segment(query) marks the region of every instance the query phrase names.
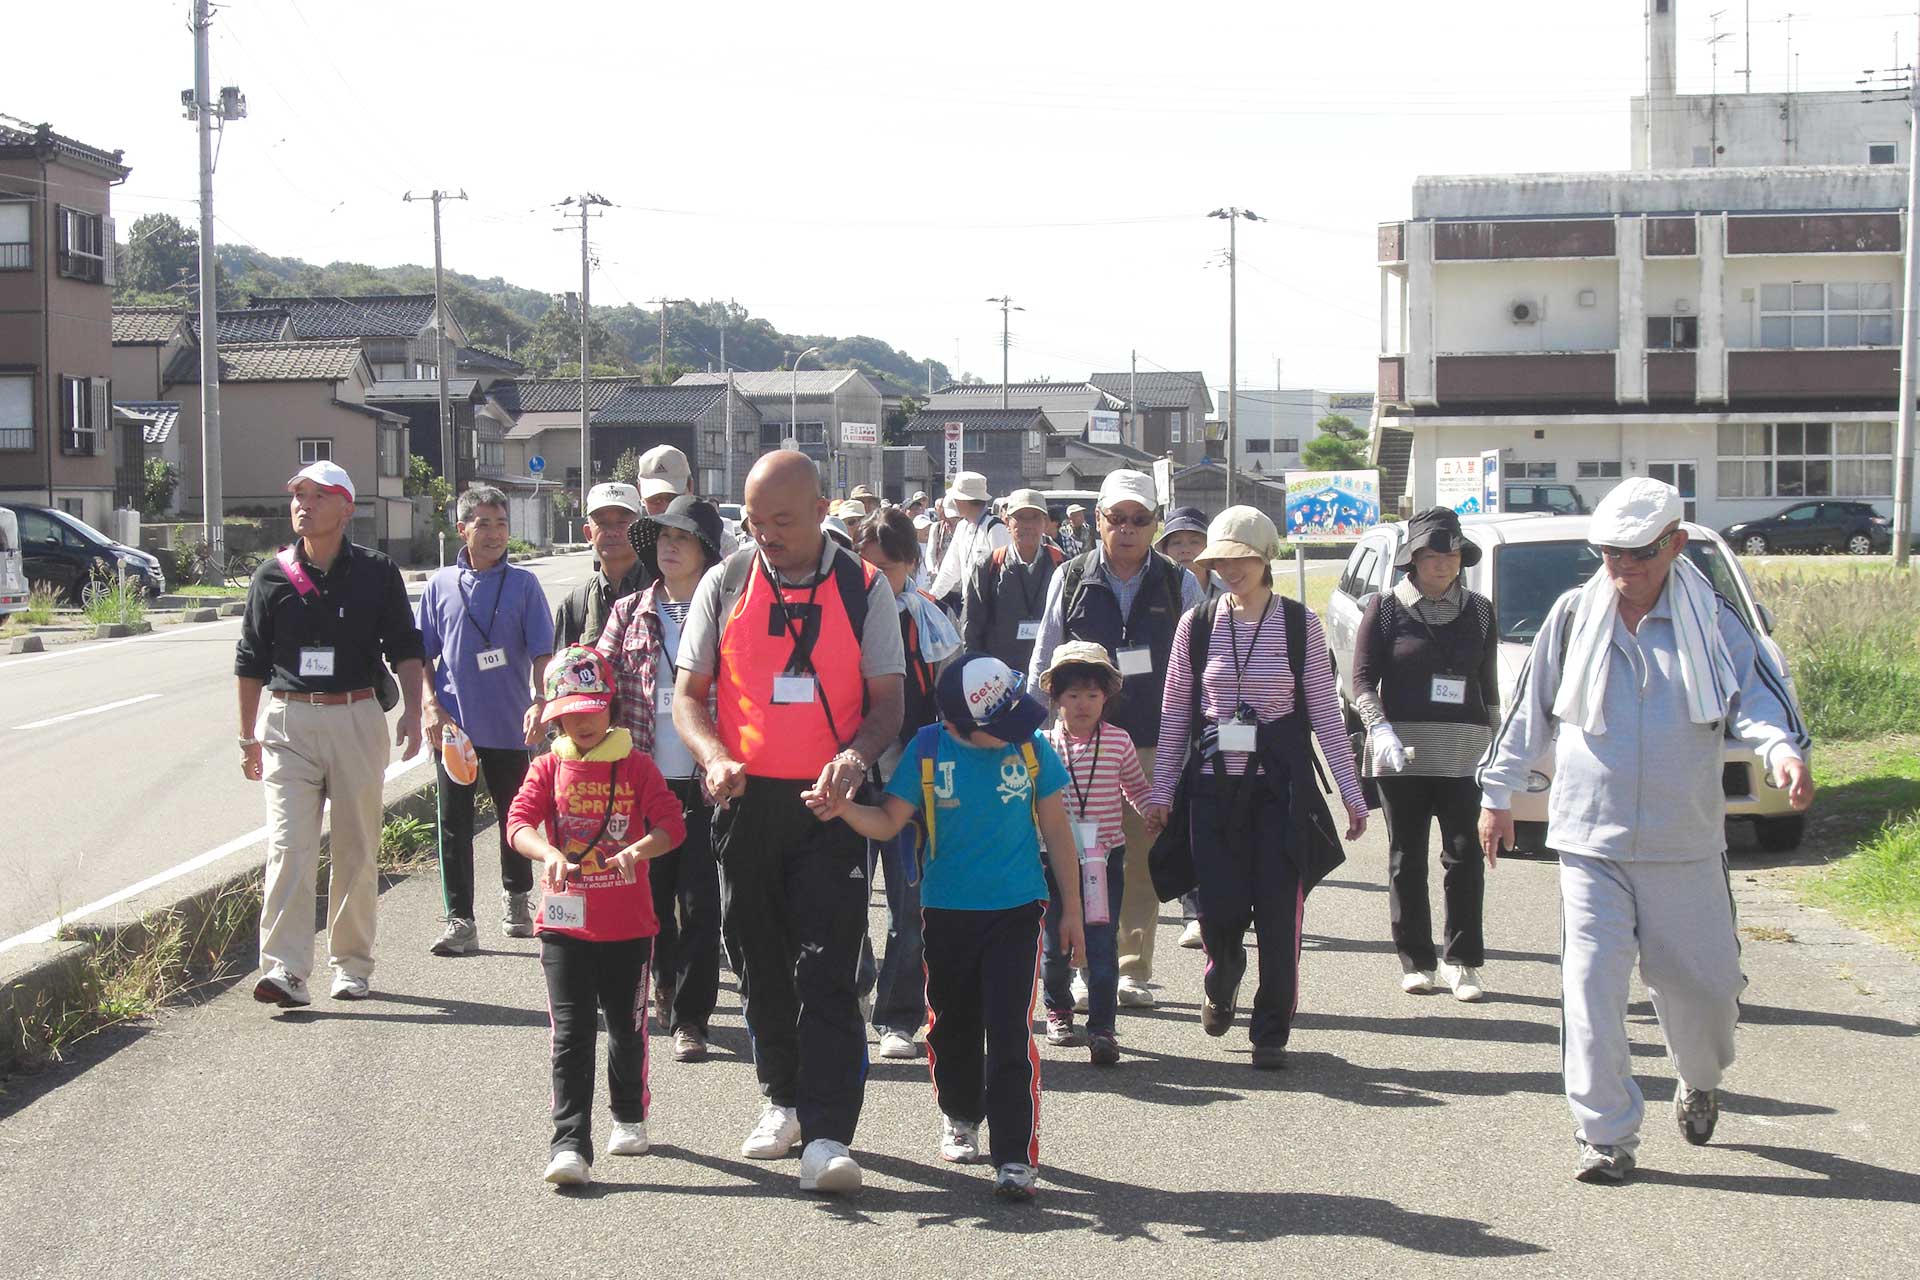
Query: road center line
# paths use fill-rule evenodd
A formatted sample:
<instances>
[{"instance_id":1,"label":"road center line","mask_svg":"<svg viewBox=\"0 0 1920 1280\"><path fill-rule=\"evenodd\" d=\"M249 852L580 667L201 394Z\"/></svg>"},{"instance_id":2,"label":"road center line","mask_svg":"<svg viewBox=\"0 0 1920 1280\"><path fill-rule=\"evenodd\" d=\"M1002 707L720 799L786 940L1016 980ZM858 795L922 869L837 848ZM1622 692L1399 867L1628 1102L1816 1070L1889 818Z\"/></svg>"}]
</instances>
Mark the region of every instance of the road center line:
<instances>
[{"instance_id":1,"label":"road center line","mask_svg":"<svg viewBox=\"0 0 1920 1280\"><path fill-rule=\"evenodd\" d=\"M161 697L161 693L149 693L90 708L19 725L13 727L14 731L34 730L77 719L105 713Z\"/></svg>"},{"instance_id":2,"label":"road center line","mask_svg":"<svg viewBox=\"0 0 1920 1280\"><path fill-rule=\"evenodd\" d=\"M98 913L147 891L219 861L266 838L269 827L263 825L185 861L27 931L0 941L0 954L22 945L45 943L54 940L62 927ZM384 781L391 782L428 762L433 756L424 750L419 755L391 763L385 771Z\"/></svg>"}]
</instances>

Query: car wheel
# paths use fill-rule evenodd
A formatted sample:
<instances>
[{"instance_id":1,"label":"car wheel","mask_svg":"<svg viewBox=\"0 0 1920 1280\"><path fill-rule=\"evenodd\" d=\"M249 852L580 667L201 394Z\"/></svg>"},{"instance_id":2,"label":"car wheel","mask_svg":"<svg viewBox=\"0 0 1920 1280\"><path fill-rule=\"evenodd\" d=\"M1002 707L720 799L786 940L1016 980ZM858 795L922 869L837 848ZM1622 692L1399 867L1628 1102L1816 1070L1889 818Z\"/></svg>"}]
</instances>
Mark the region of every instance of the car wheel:
<instances>
[{"instance_id":1,"label":"car wheel","mask_svg":"<svg viewBox=\"0 0 1920 1280\"><path fill-rule=\"evenodd\" d=\"M1754 829L1757 842L1763 850L1775 853L1785 853L1795 851L1802 844L1806 827L1806 816L1801 814L1786 817L1754 819Z\"/></svg>"},{"instance_id":2,"label":"car wheel","mask_svg":"<svg viewBox=\"0 0 1920 1280\"><path fill-rule=\"evenodd\" d=\"M89 577L80 586L76 602L83 608L90 607L108 594L114 589L112 584L97 577Z\"/></svg>"},{"instance_id":3,"label":"car wheel","mask_svg":"<svg viewBox=\"0 0 1920 1280\"><path fill-rule=\"evenodd\" d=\"M1767 553L1767 541L1762 535L1751 534L1743 538L1741 543L1742 553L1749 555L1761 555Z\"/></svg>"},{"instance_id":4,"label":"car wheel","mask_svg":"<svg viewBox=\"0 0 1920 1280\"><path fill-rule=\"evenodd\" d=\"M1871 537L1864 533L1856 533L1848 537L1846 544L1846 550L1852 555L1866 555L1874 552Z\"/></svg>"}]
</instances>

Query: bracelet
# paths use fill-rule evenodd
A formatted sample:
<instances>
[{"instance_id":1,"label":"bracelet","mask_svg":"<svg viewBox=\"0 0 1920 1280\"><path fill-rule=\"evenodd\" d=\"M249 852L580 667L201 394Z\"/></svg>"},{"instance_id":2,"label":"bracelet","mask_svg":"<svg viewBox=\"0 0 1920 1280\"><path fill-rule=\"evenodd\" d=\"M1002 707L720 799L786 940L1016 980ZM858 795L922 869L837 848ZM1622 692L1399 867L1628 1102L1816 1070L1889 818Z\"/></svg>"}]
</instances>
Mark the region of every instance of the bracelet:
<instances>
[{"instance_id":1,"label":"bracelet","mask_svg":"<svg viewBox=\"0 0 1920 1280\"><path fill-rule=\"evenodd\" d=\"M251 737L239 737L237 740L239 746L243 749L262 745L259 740Z\"/></svg>"}]
</instances>

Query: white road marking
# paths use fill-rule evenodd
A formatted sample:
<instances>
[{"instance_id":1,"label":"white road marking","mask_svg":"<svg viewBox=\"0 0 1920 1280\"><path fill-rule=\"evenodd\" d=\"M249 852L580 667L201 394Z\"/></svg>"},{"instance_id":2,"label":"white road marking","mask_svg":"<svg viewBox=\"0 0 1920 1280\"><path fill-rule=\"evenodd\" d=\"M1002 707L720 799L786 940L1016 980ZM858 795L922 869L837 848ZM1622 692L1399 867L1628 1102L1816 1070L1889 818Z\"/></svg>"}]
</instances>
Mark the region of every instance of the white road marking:
<instances>
[{"instance_id":1,"label":"white road marking","mask_svg":"<svg viewBox=\"0 0 1920 1280\"><path fill-rule=\"evenodd\" d=\"M0 674L19 667L39 662L72 656L94 654L120 646L153 641L194 629L240 623L242 618L220 618L206 623L187 623L175 624L145 635L100 642L79 642L67 644L37 655L0 660Z\"/></svg>"},{"instance_id":2,"label":"white road marking","mask_svg":"<svg viewBox=\"0 0 1920 1280\"><path fill-rule=\"evenodd\" d=\"M107 909L147 891L219 861L266 838L269 828L264 824L203 853L36 927L0 942L0 954L22 945L46 943L54 940L62 927ZM427 763L433 756L424 750L419 755L391 763L385 771L385 781L392 781Z\"/></svg>"},{"instance_id":3,"label":"white road marking","mask_svg":"<svg viewBox=\"0 0 1920 1280\"><path fill-rule=\"evenodd\" d=\"M46 727L64 722L108 712L161 697L160 693L149 693L86 709L14 726L15 731L31 730Z\"/></svg>"}]
</instances>

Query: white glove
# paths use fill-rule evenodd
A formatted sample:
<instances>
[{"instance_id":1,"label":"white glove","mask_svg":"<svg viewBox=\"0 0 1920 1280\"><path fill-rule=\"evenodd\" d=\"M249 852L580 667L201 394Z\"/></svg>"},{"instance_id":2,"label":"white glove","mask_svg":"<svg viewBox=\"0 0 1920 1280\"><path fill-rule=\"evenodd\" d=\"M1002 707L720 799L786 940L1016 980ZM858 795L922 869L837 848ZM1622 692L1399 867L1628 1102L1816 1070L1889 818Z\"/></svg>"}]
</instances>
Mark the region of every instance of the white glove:
<instances>
[{"instance_id":1,"label":"white glove","mask_svg":"<svg viewBox=\"0 0 1920 1280\"><path fill-rule=\"evenodd\" d=\"M1382 722L1369 729L1369 748L1375 774L1402 772L1408 765L1409 754L1391 724Z\"/></svg>"}]
</instances>

